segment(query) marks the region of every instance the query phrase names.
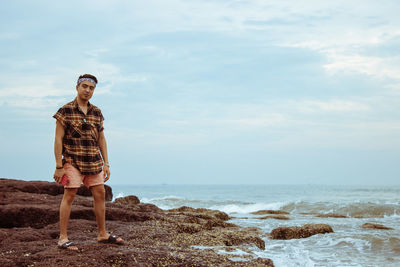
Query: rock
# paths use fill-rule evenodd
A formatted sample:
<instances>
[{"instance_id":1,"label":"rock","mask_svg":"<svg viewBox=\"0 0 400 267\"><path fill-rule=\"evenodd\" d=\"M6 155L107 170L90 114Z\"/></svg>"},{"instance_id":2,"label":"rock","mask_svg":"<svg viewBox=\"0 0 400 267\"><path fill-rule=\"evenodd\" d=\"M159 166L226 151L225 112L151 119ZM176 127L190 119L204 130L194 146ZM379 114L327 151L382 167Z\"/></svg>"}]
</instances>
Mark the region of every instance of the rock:
<instances>
[{"instance_id":1,"label":"rock","mask_svg":"<svg viewBox=\"0 0 400 267\"><path fill-rule=\"evenodd\" d=\"M275 215L271 216L265 216L257 218L258 219L263 219L261 220L270 219L285 220L289 220L290 218L286 216L282 215Z\"/></svg>"},{"instance_id":2,"label":"rock","mask_svg":"<svg viewBox=\"0 0 400 267\"><path fill-rule=\"evenodd\" d=\"M3 228L22 227L26 227L41 228L49 224L58 222L58 208L48 208L44 205L26 206L18 204L11 204L9 205L0 206L0 218L2 218L0 221L0 227Z\"/></svg>"},{"instance_id":3,"label":"rock","mask_svg":"<svg viewBox=\"0 0 400 267\"><path fill-rule=\"evenodd\" d=\"M37 181L26 181L0 178L0 192L15 192L17 191L38 194L46 194L56 196L56 195L63 194L64 190L63 186L55 182ZM77 195L86 196L91 196L91 191L83 185L78 189ZM104 184L106 193L106 200L111 201L113 197L112 190L110 186Z\"/></svg>"},{"instance_id":4,"label":"rock","mask_svg":"<svg viewBox=\"0 0 400 267\"><path fill-rule=\"evenodd\" d=\"M290 239L306 238L316 234L332 233L333 231L332 227L326 224L306 224L306 225L299 227L296 226L292 227L281 227L274 229L271 233L271 239L281 239L285 240Z\"/></svg>"},{"instance_id":5,"label":"rock","mask_svg":"<svg viewBox=\"0 0 400 267\"><path fill-rule=\"evenodd\" d=\"M198 217L201 217L209 219L209 218L214 217L221 220L228 220L231 218L225 213L220 211L214 210L210 210L202 208L197 209L185 206L175 209L171 209L167 211L172 212L176 212L182 214L192 214Z\"/></svg>"},{"instance_id":6,"label":"rock","mask_svg":"<svg viewBox=\"0 0 400 267\"><path fill-rule=\"evenodd\" d=\"M36 181L25 181L9 179L0 178L0 192L15 192L19 191L23 192L39 194L46 194L55 196L56 195L63 194L63 186L58 184L54 182Z\"/></svg>"},{"instance_id":7,"label":"rock","mask_svg":"<svg viewBox=\"0 0 400 267\"><path fill-rule=\"evenodd\" d=\"M249 247L256 246L261 249L265 249L265 243L260 236L260 231L255 228L243 228L227 222L229 216L223 212L204 209L197 209L186 207L165 211L152 204L136 203L136 196L129 196L118 201L106 203L106 220L107 230L121 236L125 241L125 245L120 246L100 244L96 241L97 235L97 227L93 210L93 202L92 197L76 196L72 207L69 225L69 238L75 242L83 253L79 253L57 249L56 245L59 233L58 211L62 196L62 191L56 191L59 186L53 183L35 181L31 182L1 179L0 184L0 266L4 267L19 266L79 266L83 265L88 266L261 266L273 266L272 260L257 258L256 254L245 262L234 262L229 259L229 255L217 254L221 247L228 247L249 251ZM208 246L211 248L204 250L197 249L193 246Z\"/></svg>"},{"instance_id":8,"label":"rock","mask_svg":"<svg viewBox=\"0 0 400 267\"><path fill-rule=\"evenodd\" d=\"M393 228L387 227L383 225L380 224L366 223L362 225L362 228L365 229L372 229L389 230L393 230Z\"/></svg>"},{"instance_id":9,"label":"rock","mask_svg":"<svg viewBox=\"0 0 400 267\"><path fill-rule=\"evenodd\" d=\"M261 258L257 258L255 261L256 266L274 266L273 261L270 259Z\"/></svg>"},{"instance_id":10,"label":"rock","mask_svg":"<svg viewBox=\"0 0 400 267\"><path fill-rule=\"evenodd\" d=\"M214 210L210 210L202 208L197 209L185 206L175 209L171 209L167 211L171 216L180 215L185 215L184 223L193 223L201 225L204 230L210 230L216 227L226 228L229 227L236 227L236 225L230 223L224 222L230 219L226 213L220 211Z\"/></svg>"},{"instance_id":11,"label":"rock","mask_svg":"<svg viewBox=\"0 0 400 267\"><path fill-rule=\"evenodd\" d=\"M78 189L77 195L86 196L92 196L90 189L83 185ZM104 186L105 190L105 197L106 201L111 201L113 197L112 188L109 186L105 184Z\"/></svg>"},{"instance_id":12,"label":"rock","mask_svg":"<svg viewBox=\"0 0 400 267\"><path fill-rule=\"evenodd\" d=\"M259 249L264 250L265 250L265 243L261 238L254 236L245 236L234 234L227 234L226 237L225 241L225 245L229 246L240 245L244 243L251 244L255 244Z\"/></svg>"},{"instance_id":13,"label":"rock","mask_svg":"<svg viewBox=\"0 0 400 267\"><path fill-rule=\"evenodd\" d=\"M320 214L316 215L316 217L327 218L348 218L348 216L339 214L331 213L327 213L329 214Z\"/></svg>"},{"instance_id":14,"label":"rock","mask_svg":"<svg viewBox=\"0 0 400 267\"><path fill-rule=\"evenodd\" d=\"M115 203L123 205L135 205L140 203L140 201L138 197L130 195L130 196L123 197L117 198L114 200L114 204Z\"/></svg>"},{"instance_id":15,"label":"rock","mask_svg":"<svg viewBox=\"0 0 400 267\"><path fill-rule=\"evenodd\" d=\"M274 214L282 214L286 215L290 213L285 211L279 210L260 210L258 211L250 213L256 215Z\"/></svg>"},{"instance_id":16,"label":"rock","mask_svg":"<svg viewBox=\"0 0 400 267\"><path fill-rule=\"evenodd\" d=\"M187 233L192 234L200 232L202 230L201 226L186 223L182 223L177 225L177 231L180 233Z\"/></svg>"}]
</instances>

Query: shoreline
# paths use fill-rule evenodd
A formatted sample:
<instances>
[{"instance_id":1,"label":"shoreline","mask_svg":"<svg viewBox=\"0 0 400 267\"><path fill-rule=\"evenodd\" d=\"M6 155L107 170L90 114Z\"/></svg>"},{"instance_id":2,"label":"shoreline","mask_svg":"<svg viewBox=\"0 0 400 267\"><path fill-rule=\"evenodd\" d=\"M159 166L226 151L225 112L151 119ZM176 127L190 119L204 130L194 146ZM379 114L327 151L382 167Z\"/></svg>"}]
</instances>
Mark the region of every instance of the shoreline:
<instances>
[{"instance_id":1,"label":"shoreline","mask_svg":"<svg viewBox=\"0 0 400 267\"><path fill-rule=\"evenodd\" d=\"M2 219L0 230L0 245L1 257L0 262L2 266L46 266L59 265L82 266L133 266L142 265L165 266L171 265L185 266L274 266L272 260L246 255L235 255L235 251L245 251L252 247L256 247L261 250L265 249L265 244L258 229L242 227L227 222L230 218L226 213L214 210L185 207L169 210L163 210L152 204L137 203L132 196L121 198L114 202L106 202L106 222L108 230L122 237L125 241L125 246L97 244L96 239L97 228L92 207L92 198L87 196L84 190L76 196L73 204L69 226L69 238L79 246L81 252L65 251L57 248L58 228L58 207L62 197L63 187L53 182L15 180L1 178L0 183L0 212ZM112 189L108 188L107 199L112 200Z\"/></svg>"}]
</instances>

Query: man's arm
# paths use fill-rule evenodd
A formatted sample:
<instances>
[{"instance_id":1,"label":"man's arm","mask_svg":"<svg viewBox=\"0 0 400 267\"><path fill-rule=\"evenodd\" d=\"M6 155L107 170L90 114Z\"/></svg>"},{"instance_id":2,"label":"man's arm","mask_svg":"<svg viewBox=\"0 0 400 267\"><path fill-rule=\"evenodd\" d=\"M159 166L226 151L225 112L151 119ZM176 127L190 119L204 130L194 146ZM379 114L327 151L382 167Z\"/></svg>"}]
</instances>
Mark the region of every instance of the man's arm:
<instances>
[{"instance_id":1,"label":"man's arm","mask_svg":"<svg viewBox=\"0 0 400 267\"><path fill-rule=\"evenodd\" d=\"M56 163L56 167L58 167L58 168L63 166L62 161L63 138L65 134L65 132L64 128L61 123L57 120L56 125L55 137L54 146L54 152ZM55 172L54 173L54 179L59 183L61 179L64 174L64 170L63 168L59 169L56 168Z\"/></svg>"},{"instance_id":2,"label":"man's arm","mask_svg":"<svg viewBox=\"0 0 400 267\"><path fill-rule=\"evenodd\" d=\"M101 131L99 135L99 137L98 141L100 150L103 160L105 163L103 170L105 175L104 178L106 182L110 177L110 174L107 150L107 145L104 133L104 131Z\"/></svg>"}]
</instances>

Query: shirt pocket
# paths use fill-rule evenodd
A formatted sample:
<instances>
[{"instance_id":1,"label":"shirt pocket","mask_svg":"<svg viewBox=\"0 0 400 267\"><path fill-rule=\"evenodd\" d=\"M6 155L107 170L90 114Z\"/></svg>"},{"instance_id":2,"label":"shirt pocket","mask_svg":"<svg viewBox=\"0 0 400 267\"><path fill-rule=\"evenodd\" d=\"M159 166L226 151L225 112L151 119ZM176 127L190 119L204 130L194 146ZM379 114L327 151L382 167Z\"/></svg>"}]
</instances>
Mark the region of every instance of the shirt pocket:
<instances>
[{"instance_id":1,"label":"shirt pocket","mask_svg":"<svg viewBox=\"0 0 400 267\"><path fill-rule=\"evenodd\" d=\"M70 123L69 131L69 135L74 138L79 138L83 136L84 134L82 130L82 122L80 122L74 121Z\"/></svg>"}]
</instances>

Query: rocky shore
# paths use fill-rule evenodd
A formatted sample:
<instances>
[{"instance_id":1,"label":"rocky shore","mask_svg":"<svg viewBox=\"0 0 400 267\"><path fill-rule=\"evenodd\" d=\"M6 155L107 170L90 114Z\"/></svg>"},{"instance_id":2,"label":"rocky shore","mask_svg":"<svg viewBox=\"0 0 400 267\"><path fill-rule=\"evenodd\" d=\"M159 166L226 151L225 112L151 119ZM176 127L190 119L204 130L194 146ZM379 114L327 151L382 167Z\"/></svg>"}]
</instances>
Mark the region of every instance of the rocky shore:
<instances>
[{"instance_id":1,"label":"rocky shore","mask_svg":"<svg viewBox=\"0 0 400 267\"><path fill-rule=\"evenodd\" d=\"M137 197L130 196L112 201L112 189L106 185L106 217L108 231L120 236L126 241L123 246L100 244L96 242L97 229L89 190L82 187L74 200L69 227L69 236L80 248L79 252L57 249L58 229L58 210L63 192L63 187L55 183L40 181L26 181L6 179L0 179L0 266L157 266L273 266L272 260L247 256L233 256L228 253L237 249L245 251L252 247L257 247L261 250L265 250L265 244L258 229L240 227L228 222L230 216L219 211L186 207L170 210L163 210L154 205L141 203Z\"/></svg>"}]
</instances>

